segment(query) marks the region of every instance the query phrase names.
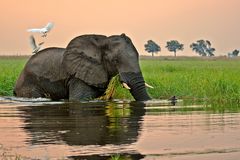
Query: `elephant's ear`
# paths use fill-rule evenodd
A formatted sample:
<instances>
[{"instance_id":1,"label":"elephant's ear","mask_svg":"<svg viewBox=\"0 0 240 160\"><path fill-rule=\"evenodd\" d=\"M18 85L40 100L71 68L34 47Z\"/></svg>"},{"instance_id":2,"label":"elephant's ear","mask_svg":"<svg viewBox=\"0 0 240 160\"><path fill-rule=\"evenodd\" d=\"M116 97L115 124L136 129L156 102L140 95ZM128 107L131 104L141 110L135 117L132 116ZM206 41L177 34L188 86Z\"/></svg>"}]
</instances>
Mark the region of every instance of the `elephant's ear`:
<instances>
[{"instance_id":1,"label":"elephant's ear","mask_svg":"<svg viewBox=\"0 0 240 160\"><path fill-rule=\"evenodd\" d=\"M106 87L108 83L108 74L106 70L102 61L102 53L99 45L101 41L102 41L106 38L105 36L95 35L84 35L86 36L81 36L77 37L71 41L68 45L64 54L63 63L63 65L66 69L68 74L82 80L86 83L97 87Z\"/></svg>"}]
</instances>

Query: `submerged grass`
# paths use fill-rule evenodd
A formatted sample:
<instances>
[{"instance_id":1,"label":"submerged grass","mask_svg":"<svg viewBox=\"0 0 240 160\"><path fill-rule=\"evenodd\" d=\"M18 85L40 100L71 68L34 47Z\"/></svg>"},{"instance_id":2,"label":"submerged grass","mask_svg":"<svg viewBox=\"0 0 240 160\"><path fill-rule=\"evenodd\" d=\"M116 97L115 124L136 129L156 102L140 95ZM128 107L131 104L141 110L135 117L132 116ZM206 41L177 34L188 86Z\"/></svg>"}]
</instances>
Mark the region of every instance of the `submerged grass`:
<instances>
[{"instance_id":1,"label":"submerged grass","mask_svg":"<svg viewBox=\"0 0 240 160\"><path fill-rule=\"evenodd\" d=\"M239 60L216 59L212 60L206 59L172 59L168 60L160 59L142 59L140 63L145 80L147 82L155 88L153 89L148 89L150 96L155 99L169 98L174 95L180 98L201 99L223 103L230 102L235 104L239 104L240 94L240 65ZM23 67L27 60L27 58L0 58L0 95L11 96L15 82ZM105 96L105 99L113 98L126 99L132 99L132 97L127 89L123 89L116 76L111 82Z\"/></svg>"}]
</instances>

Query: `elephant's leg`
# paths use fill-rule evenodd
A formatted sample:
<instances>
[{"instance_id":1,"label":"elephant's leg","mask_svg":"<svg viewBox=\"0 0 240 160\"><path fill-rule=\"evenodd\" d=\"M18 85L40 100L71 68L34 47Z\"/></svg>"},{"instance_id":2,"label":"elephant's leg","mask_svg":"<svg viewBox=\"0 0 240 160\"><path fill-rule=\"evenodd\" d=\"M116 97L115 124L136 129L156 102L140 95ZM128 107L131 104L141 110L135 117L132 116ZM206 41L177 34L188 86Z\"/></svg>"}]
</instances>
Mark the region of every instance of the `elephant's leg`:
<instances>
[{"instance_id":1,"label":"elephant's leg","mask_svg":"<svg viewBox=\"0 0 240 160\"><path fill-rule=\"evenodd\" d=\"M19 89L16 89L14 92L15 96L21 97L34 98L44 97L44 95L37 86L31 85L29 86L24 86Z\"/></svg>"},{"instance_id":2,"label":"elephant's leg","mask_svg":"<svg viewBox=\"0 0 240 160\"><path fill-rule=\"evenodd\" d=\"M74 101L84 100L88 100L98 97L100 93L97 89L95 89L92 87L88 85L79 79L75 78L74 78L69 81L69 100Z\"/></svg>"}]
</instances>

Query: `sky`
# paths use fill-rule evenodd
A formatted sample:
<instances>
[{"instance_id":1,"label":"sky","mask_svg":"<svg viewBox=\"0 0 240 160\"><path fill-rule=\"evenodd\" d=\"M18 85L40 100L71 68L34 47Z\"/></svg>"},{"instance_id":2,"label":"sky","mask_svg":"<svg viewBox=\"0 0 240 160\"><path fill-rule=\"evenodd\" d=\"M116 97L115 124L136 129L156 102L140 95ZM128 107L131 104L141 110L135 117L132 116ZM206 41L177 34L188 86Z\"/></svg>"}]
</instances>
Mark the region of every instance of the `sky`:
<instances>
[{"instance_id":1,"label":"sky","mask_svg":"<svg viewBox=\"0 0 240 160\"><path fill-rule=\"evenodd\" d=\"M54 29L50 32L46 38L42 38L39 34L33 34L37 42L45 41L43 48L55 46L56 47L66 47L70 40L77 36L85 34L120 35L123 32L131 38L140 55L149 55L144 49L144 44L150 39L159 44L162 50L158 55L174 55L165 48L167 40L177 40L184 45L185 50L177 52L177 55L187 55L191 56L198 55L190 50L189 45L200 39L210 40L213 46L216 50L215 55L225 55L235 49L240 49L240 0L146 0L43 0L39 1L35 0L2 0L0 3L0 19L1 23L0 30L0 55L12 54L13 55L31 55L31 48L29 44L29 37L31 33L25 31L30 28L40 28L44 26L49 22L54 22Z\"/></svg>"}]
</instances>

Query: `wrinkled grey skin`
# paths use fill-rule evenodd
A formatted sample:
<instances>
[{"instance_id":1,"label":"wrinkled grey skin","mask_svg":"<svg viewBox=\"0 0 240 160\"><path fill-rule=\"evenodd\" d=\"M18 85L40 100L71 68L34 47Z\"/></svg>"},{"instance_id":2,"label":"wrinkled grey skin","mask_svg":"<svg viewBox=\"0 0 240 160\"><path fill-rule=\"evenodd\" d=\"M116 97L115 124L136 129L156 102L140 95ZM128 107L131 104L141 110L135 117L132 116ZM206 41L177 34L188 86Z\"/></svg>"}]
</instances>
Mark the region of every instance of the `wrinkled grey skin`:
<instances>
[{"instance_id":1,"label":"wrinkled grey skin","mask_svg":"<svg viewBox=\"0 0 240 160\"><path fill-rule=\"evenodd\" d=\"M16 83L14 90L14 94L19 97L31 97L35 98L40 97L46 97L55 100L63 99L76 100L86 100L98 97L104 93L111 78L119 73L121 81L127 83L131 88L130 92L137 101L144 101L150 99L146 91L142 74L139 65L139 60L138 53L131 41L126 35L122 34L123 35L116 35L108 37L101 35L83 35L72 39L66 48L48 48L41 51L31 57L25 66Z\"/></svg>"}]
</instances>

